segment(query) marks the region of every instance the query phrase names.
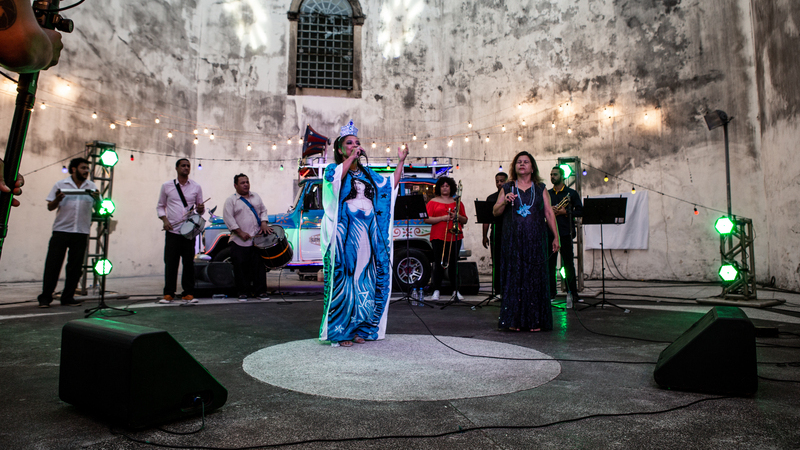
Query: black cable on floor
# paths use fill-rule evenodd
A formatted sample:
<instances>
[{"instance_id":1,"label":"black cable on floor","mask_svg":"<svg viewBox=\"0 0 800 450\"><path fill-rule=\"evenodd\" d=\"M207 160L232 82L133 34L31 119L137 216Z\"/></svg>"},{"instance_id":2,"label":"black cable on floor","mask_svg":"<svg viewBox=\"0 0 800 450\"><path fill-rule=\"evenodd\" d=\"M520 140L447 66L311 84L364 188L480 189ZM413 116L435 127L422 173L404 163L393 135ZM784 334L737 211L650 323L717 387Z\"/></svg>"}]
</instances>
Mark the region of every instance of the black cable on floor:
<instances>
[{"instance_id":1,"label":"black cable on floor","mask_svg":"<svg viewBox=\"0 0 800 450\"><path fill-rule=\"evenodd\" d=\"M641 416L649 416L663 414L684 409L703 402L729 399L735 397L725 396L708 397L685 404L661 410L619 413L599 414L594 414L556 421L538 425L501 425L468 427L464 428L460 426L455 430L435 434L419 435L390 435L366 437L314 439L273 444L266 444L242 447L222 447L177 445L163 444L134 438L124 433L111 430L112 434L122 436L133 442L165 448L199 449L206 450L247 450L322 443L362 442L395 439L423 439L438 438L477 431L500 430L532 430L546 428L563 424L579 422L590 419L603 418Z\"/></svg>"}]
</instances>

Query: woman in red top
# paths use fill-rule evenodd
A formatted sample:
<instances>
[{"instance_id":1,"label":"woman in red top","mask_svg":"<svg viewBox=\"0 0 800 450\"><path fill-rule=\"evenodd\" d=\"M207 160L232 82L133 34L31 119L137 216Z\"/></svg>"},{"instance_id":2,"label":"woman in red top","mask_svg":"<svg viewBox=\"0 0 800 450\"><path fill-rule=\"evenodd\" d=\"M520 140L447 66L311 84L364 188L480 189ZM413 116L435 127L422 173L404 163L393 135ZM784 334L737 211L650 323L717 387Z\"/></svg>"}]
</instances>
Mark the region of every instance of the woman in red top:
<instances>
[{"instance_id":1,"label":"woman in red top","mask_svg":"<svg viewBox=\"0 0 800 450\"><path fill-rule=\"evenodd\" d=\"M436 182L434 192L436 196L427 203L427 210L428 218L424 220L427 224L432 224L430 238L433 249L434 260L433 264L432 285L433 293L430 300L439 300L443 271L442 260L449 261L448 270L448 276L451 284L454 288L454 294L459 300L463 300L463 296L455 289L457 276L457 263L463 237L460 227L467 223L468 219L465 212L463 202L460 203L458 213L454 212L455 206L456 183L451 177L441 177ZM454 234L449 231L453 226L454 219L460 223L458 234ZM445 241L451 242L448 246L451 254L443 256Z\"/></svg>"}]
</instances>

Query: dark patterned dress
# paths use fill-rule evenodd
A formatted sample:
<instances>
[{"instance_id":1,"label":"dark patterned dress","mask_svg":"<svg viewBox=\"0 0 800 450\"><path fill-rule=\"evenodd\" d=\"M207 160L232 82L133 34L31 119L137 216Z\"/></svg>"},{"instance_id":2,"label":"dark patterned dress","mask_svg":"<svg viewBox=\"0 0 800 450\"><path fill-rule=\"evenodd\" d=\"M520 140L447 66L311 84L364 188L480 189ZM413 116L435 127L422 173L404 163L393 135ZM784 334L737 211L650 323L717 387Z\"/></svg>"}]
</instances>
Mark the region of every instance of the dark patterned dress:
<instances>
[{"instance_id":1,"label":"dark patterned dress","mask_svg":"<svg viewBox=\"0 0 800 450\"><path fill-rule=\"evenodd\" d=\"M500 329L516 328L524 331L533 329L552 330L553 320L549 296L548 255L548 234L545 220L543 195L547 195L544 184L534 185L526 191L518 191L513 181L503 185L504 195L510 192L519 195L513 204L507 204L503 216L503 227L502 246L504 269L501 275L503 288L499 325ZM521 206L529 212L525 217L517 212Z\"/></svg>"}]
</instances>

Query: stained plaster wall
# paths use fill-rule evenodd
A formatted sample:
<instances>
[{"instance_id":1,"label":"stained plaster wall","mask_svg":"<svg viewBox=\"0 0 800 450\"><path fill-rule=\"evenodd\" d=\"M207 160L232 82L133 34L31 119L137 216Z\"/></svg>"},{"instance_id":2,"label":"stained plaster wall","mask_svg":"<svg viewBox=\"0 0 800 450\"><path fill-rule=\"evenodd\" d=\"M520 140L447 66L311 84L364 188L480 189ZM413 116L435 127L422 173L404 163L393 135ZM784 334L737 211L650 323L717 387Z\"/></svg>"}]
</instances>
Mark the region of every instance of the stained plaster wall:
<instances>
[{"instance_id":1,"label":"stained plaster wall","mask_svg":"<svg viewBox=\"0 0 800 450\"><path fill-rule=\"evenodd\" d=\"M116 276L161 273L162 236L153 208L160 184L172 176L175 157L205 158L192 176L203 185L210 206L220 205L232 191L231 176L244 171L273 213L285 210L293 196L294 164L299 148L284 144L288 136L296 138L308 122L328 137L352 117L367 144L377 140L379 149L368 149L372 160L384 159L386 142L395 145L415 133L430 146L412 145L412 156L452 156L460 163L454 177L465 182L464 199L483 198L493 190L493 175L501 163L506 171L514 154L523 149L534 153L544 175L560 156L577 156L592 167L584 181L584 195L630 191L630 181L650 189L650 249L615 253L615 261L626 278L714 279L718 258L718 239L710 227L718 213L703 207L725 210L724 165L721 129L708 132L701 117L707 110L720 108L736 118L730 129L735 213L753 218L759 235L756 245L759 278L769 275L774 261L769 238L785 236L788 225L767 224L764 160L762 153L750 4L746 1L579 1L532 1L406 2L411 8L422 5L421 13L413 19L393 2L362 1L364 15L362 99L286 96L289 43L288 2L147 1L137 5L118 1L82 6L69 16L76 21L76 32L65 38L66 49L60 65L43 74L41 98L62 105L34 114L21 173L29 173L24 206L14 211L0 272L4 280L39 279L53 214L47 212L43 199L53 182L62 177L59 164L32 172L82 150L86 140L100 139L117 143L123 150L123 161L116 168L114 194L119 206L111 246ZM488 270L487 251L481 248L479 226L470 226L465 240L483 271ZM397 44L403 29L413 38L401 42L399 57L385 55L385 29ZM209 126L217 138L212 143L204 136L195 147L191 133L196 126ZM13 97L0 96L0 118L10 123ZM69 80L74 87L68 96L54 95L59 80ZM134 126L109 130L107 121L134 118ZM792 136L790 125L779 128L784 140ZM470 142L464 142L468 121L473 123ZM592 253L587 253L586 272L592 269ZM612 105L613 119L607 119L603 109ZM255 150L246 152L247 142L254 142ZM682 203L659 192L691 202ZM89 118L95 108L101 118ZM691 214L695 202L701 214ZM177 137L164 137L171 128ZM453 135L454 147L445 145Z\"/></svg>"}]
</instances>

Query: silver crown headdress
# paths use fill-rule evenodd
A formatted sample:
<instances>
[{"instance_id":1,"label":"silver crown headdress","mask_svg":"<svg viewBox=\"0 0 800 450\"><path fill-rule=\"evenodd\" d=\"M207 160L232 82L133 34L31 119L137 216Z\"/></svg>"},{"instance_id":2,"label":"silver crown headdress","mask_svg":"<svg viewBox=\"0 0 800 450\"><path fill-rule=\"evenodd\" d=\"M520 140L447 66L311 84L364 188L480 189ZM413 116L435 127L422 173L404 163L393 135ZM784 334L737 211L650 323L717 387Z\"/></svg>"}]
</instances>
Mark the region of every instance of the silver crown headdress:
<instances>
[{"instance_id":1,"label":"silver crown headdress","mask_svg":"<svg viewBox=\"0 0 800 450\"><path fill-rule=\"evenodd\" d=\"M351 120L348 125L341 127L340 136L341 137L352 135L357 137L358 130L354 125L352 120Z\"/></svg>"}]
</instances>

